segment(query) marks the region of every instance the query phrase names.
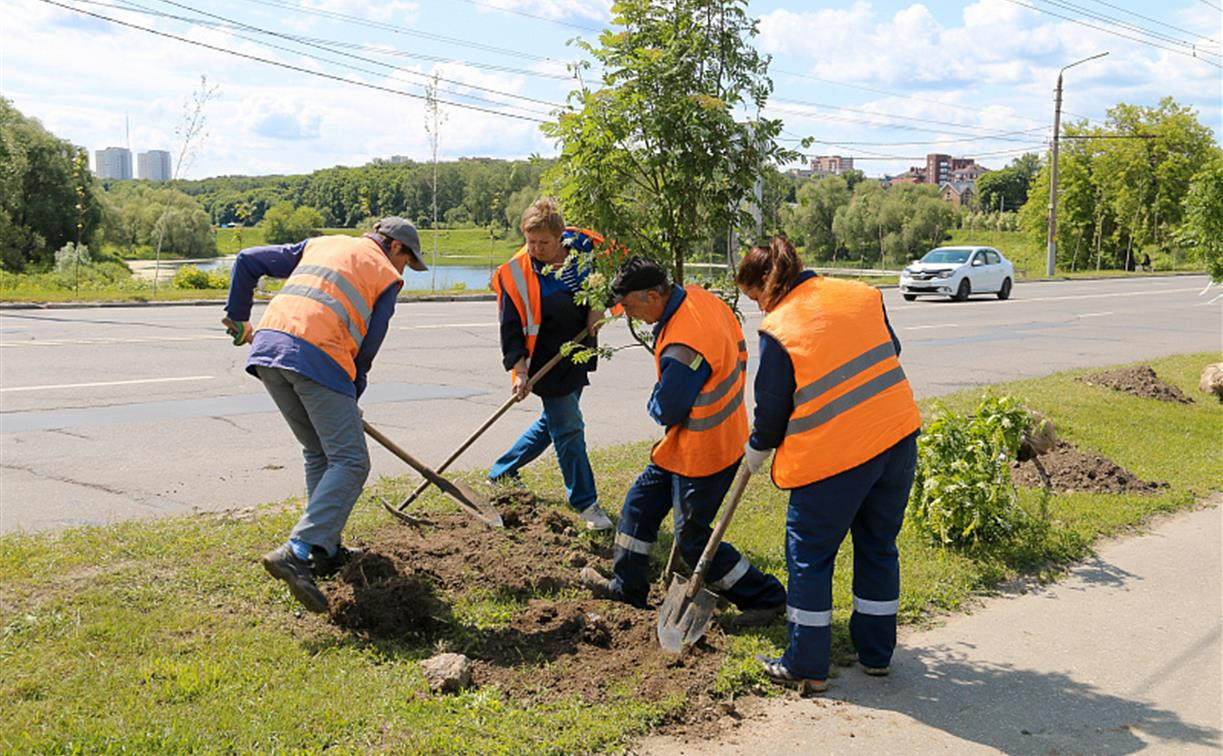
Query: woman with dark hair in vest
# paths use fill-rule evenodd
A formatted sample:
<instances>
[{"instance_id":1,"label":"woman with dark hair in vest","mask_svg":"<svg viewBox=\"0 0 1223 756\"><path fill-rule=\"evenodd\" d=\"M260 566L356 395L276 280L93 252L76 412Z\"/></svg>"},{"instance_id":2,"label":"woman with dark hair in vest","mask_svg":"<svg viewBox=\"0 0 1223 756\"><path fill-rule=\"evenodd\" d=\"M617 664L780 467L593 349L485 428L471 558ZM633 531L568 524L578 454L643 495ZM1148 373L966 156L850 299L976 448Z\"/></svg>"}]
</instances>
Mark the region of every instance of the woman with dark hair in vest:
<instances>
[{"instance_id":1,"label":"woman with dark hair in vest","mask_svg":"<svg viewBox=\"0 0 1223 756\"><path fill-rule=\"evenodd\" d=\"M529 378L586 327L595 327L604 313L577 304L574 299L590 269L579 265L579 254L590 253L603 239L592 231L566 227L554 199L538 199L524 211L520 227L526 242L515 256L498 268L491 283L498 296L501 345L505 370L512 371L513 390L521 401L527 397ZM492 466L488 478L493 482L517 480L518 470L542 454L551 444L555 449L569 503L591 530L609 530L613 524L598 504L597 490L584 439L584 425L579 402L595 360L580 364L564 358L530 389L543 400L542 414Z\"/></svg>"},{"instance_id":2,"label":"woman with dark hair in vest","mask_svg":"<svg viewBox=\"0 0 1223 756\"><path fill-rule=\"evenodd\" d=\"M838 549L848 532L853 538L853 611L850 621L850 636L866 674L887 675L895 643L899 590L899 564L896 544L914 475L920 415L898 359L900 345L887 319L880 291L862 283L826 278L805 270L792 245L783 237L774 237L768 246L755 246L742 260L736 279L741 291L767 313L760 327L759 367L755 381L755 423L745 451L745 463L755 473L775 448L771 475L777 487L791 491L786 528L789 647L780 659L762 658L765 674L776 682L798 686L804 694L824 691L829 670L833 568Z\"/></svg>"}]
</instances>

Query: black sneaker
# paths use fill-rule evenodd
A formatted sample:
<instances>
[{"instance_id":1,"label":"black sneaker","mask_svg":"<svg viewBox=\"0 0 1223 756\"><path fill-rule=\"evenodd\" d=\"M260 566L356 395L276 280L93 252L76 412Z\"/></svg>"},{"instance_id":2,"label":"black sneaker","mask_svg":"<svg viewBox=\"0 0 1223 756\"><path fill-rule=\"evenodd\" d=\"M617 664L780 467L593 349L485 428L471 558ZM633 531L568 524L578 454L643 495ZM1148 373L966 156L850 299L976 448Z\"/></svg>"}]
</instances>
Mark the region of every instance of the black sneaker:
<instances>
[{"instance_id":1,"label":"black sneaker","mask_svg":"<svg viewBox=\"0 0 1223 756\"><path fill-rule=\"evenodd\" d=\"M314 576L320 579L327 579L333 577L341 571L348 563L361 554L361 549L349 549L341 544L337 548L336 553L329 556L323 548L315 546L311 546L310 558L309 562Z\"/></svg>"},{"instance_id":2,"label":"black sneaker","mask_svg":"<svg viewBox=\"0 0 1223 756\"><path fill-rule=\"evenodd\" d=\"M280 547L264 555L260 561L272 577L285 581L294 597L308 610L315 613L327 612L328 600L315 583L310 562L297 558L287 543Z\"/></svg>"}]
</instances>

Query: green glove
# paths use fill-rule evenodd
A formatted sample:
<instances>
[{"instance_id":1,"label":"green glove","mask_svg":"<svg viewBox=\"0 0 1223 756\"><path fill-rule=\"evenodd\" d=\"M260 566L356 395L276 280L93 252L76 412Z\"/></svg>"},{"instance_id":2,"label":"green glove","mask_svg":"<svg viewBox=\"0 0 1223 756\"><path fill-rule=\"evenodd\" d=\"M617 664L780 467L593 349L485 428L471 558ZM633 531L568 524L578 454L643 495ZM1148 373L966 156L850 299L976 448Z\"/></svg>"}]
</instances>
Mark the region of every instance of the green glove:
<instances>
[{"instance_id":1,"label":"green glove","mask_svg":"<svg viewBox=\"0 0 1223 756\"><path fill-rule=\"evenodd\" d=\"M226 329L227 334L231 336L235 346L239 346L250 343L253 337L253 330L248 321L235 321L225 316L221 321Z\"/></svg>"}]
</instances>

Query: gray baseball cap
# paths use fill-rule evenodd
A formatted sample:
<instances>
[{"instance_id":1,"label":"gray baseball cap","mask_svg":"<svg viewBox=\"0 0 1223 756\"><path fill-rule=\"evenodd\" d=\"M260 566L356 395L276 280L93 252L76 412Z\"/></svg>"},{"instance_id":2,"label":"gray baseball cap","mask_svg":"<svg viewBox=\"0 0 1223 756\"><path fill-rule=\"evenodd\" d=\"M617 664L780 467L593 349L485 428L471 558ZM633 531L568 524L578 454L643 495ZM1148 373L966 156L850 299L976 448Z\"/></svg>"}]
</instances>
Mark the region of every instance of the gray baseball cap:
<instances>
[{"instance_id":1,"label":"gray baseball cap","mask_svg":"<svg viewBox=\"0 0 1223 756\"><path fill-rule=\"evenodd\" d=\"M421 245L418 231L414 225L406 219L396 216L388 216L377 222L374 228L375 232L400 242L409 248L413 255L413 259L409 263L410 268L417 271L424 271L428 269L423 260L421 254Z\"/></svg>"}]
</instances>

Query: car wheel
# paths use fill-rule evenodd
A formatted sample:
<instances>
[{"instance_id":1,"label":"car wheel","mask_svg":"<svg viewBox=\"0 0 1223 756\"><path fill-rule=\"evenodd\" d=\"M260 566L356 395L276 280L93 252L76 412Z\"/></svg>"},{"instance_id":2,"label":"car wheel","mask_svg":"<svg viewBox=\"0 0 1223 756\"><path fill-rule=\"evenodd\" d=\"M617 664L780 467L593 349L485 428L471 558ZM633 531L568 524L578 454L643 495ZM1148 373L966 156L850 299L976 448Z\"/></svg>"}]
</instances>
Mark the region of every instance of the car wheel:
<instances>
[{"instance_id":1,"label":"car wheel","mask_svg":"<svg viewBox=\"0 0 1223 756\"><path fill-rule=\"evenodd\" d=\"M964 301L968 299L971 293L971 285L969 280L966 276L961 282L955 294L952 298L956 301Z\"/></svg>"},{"instance_id":2,"label":"car wheel","mask_svg":"<svg viewBox=\"0 0 1223 756\"><path fill-rule=\"evenodd\" d=\"M1005 278L1000 289L996 295L999 300L1005 300L1009 298L1012 288L1012 282L1010 278Z\"/></svg>"},{"instance_id":3,"label":"car wheel","mask_svg":"<svg viewBox=\"0 0 1223 756\"><path fill-rule=\"evenodd\" d=\"M901 295L905 301L913 301L917 298L916 294L905 293Z\"/></svg>"}]
</instances>

